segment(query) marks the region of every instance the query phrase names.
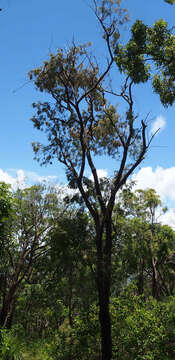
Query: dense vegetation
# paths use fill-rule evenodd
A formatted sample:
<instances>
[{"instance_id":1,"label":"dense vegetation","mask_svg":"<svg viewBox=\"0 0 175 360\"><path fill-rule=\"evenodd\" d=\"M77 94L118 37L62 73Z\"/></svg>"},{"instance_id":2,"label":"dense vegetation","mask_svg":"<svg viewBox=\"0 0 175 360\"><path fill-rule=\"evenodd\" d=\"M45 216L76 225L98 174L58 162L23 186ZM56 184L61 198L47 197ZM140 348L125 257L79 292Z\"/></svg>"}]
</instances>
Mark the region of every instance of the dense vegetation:
<instances>
[{"instance_id":1,"label":"dense vegetation","mask_svg":"<svg viewBox=\"0 0 175 360\"><path fill-rule=\"evenodd\" d=\"M96 285L97 266L96 262L95 233L94 225L86 210L77 201L62 194L54 188L47 188L37 185L26 189L12 192L6 184L0 183L1 234L1 281L0 285L1 359L84 359L101 359L100 330L98 318L98 310L99 306ZM110 308L112 327L113 359L174 359L175 328L175 232L169 227L156 222L160 214L166 211L162 206L159 198L153 189L134 191L126 187L121 193L113 213L112 256L112 278Z\"/></svg>"}]
</instances>

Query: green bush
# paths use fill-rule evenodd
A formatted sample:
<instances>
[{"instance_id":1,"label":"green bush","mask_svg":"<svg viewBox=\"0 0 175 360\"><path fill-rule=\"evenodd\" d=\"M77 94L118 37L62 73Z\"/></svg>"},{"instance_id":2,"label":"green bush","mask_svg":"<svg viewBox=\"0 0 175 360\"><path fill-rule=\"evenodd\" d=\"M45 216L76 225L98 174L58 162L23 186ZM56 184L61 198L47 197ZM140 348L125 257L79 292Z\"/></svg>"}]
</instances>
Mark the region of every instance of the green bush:
<instances>
[{"instance_id":1,"label":"green bush","mask_svg":"<svg viewBox=\"0 0 175 360\"><path fill-rule=\"evenodd\" d=\"M19 336L20 330L19 332L19 327L16 326L11 329L12 330L1 329L0 332L0 342L1 340L0 347L0 359L3 360L21 360L22 358L23 341L21 341L21 337Z\"/></svg>"},{"instance_id":2,"label":"green bush","mask_svg":"<svg viewBox=\"0 0 175 360\"><path fill-rule=\"evenodd\" d=\"M157 302L154 298L149 298L146 302L142 298L137 296L131 297L124 296L113 300L111 307L112 318L113 348L114 353L113 358L118 358L124 360L170 360L175 358L175 298L171 297L164 302Z\"/></svg>"},{"instance_id":3,"label":"green bush","mask_svg":"<svg viewBox=\"0 0 175 360\"><path fill-rule=\"evenodd\" d=\"M142 297L130 295L126 293L121 296L111 300L111 307L112 330L113 344L113 359L132 360L171 360L175 359L175 297L168 298L163 302L157 302L153 297L145 301ZM98 306L92 306L89 314L79 314L75 319L73 328L71 329L66 320L55 337L47 346L47 351L50 359L57 360L66 360L75 358L78 360L96 360L100 359L100 331L98 319Z\"/></svg>"},{"instance_id":4,"label":"green bush","mask_svg":"<svg viewBox=\"0 0 175 360\"><path fill-rule=\"evenodd\" d=\"M112 327L113 349L113 359L132 360L171 360L175 359L175 297L168 297L165 301L159 302L152 298L145 300L140 296L134 296L133 293L125 292L122 296L111 299L111 313ZM36 341L33 339L27 341L20 328L16 327L9 331L5 330L1 330L1 360L68 360L72 359L81 360L101 360L100 345L100 330L98 318L98 306L92 305L88 313L83 312L79 314L74 318L73 327L70 327L67 316L58 331L49 338L44 340Z\"/></svg>"},{"instance_id":5,"label":"green bush","mask_svg":"<svg viewBox=\"0 0 175 360\"><path fill-rule=\"evenodd\" d=\"M83 360L96 360L100 359L100 345L99 326L97 308L96 306L92 306L89 313L82 313L76 316L73 327L71 328L68 323L68 320L66 319L59 329L59 331L52 340L47 346L47 352L49 356L49 359L56 360L66 360L70 359Z\"/></svg>"}]
</instances>

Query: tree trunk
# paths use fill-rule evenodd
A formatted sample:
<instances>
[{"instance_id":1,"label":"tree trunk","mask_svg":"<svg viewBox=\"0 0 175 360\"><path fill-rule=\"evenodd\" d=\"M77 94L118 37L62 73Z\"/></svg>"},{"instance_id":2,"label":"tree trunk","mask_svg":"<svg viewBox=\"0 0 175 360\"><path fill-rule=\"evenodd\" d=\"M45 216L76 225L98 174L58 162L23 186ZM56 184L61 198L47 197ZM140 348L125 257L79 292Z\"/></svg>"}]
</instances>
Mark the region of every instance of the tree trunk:
<instances>
[{"instance_id":1,"label":"tree trunk","mask_svg":"<svg viewBox=\"0 0 175 360\"><path fill-rule=\"evenodd\" d=\"M97 266L97 282L99 302L99 318L101 329L101 344L102 360L112 360L112 346L111 323L109 306L110 298L111 276L111 259L112 237L112 230L111 221L105 225L106 231L106 236L104 245L103 247L103 242L102 235L97 236L97 255L98 259Z\"/></svg>"},{"instance_id":2,"label":"tree trunk","mask_svg":"<svg viewBox=\"0 0 175 360\"><path fill-rule=\"evenodd\" d=\"M8 301L4 300L1 310L0 315L0 327L4 327L6 324L9 311L10 303Z\"/></svg>"},{"instance_id":3,"label":"tree trunk","mask_svg":"<svg viewBox=\"0 0 175 360\"><path fill-rule=\"evenodd\" d=\"M142 258L139 260L138 271L138 279L137 283L138 293L140 295L142 295L144 291L144 262Z\"/></svg>"},{"instance_id":4,"label":"tree trunk","mask_svg":"<svg viewBox=\"0 0 175 360\"><path fill-rule=\"evenodd\" d=\"M8 292L9 293L4 294L3 302L2 307L0 313L0 327L6 327L10 328L10 321L8 326L7 327L8 317L11 316L11 321L14 314L13 311L15 312L15 305L13 308L14 301L16 300L15 297L16 290L17 286L17 283L13 284Z\"/></svg>"},{"instance_id":5,"label":"tree trunk","mask_svg":"<svg viewBox=\"0 0 175 360\"><path fill-rule=\"evenodd\" d=\"M101 342L102 360L111 360L112 358L112 345L111 326L111 322L109 308L109 301L108 288L108 284L105 284L105 282L102 283L98 290L99 294L99 304L100 308L99 313L99 317L101 328Z\"/></svg>"},{"instance_id":6,"label":"tree trunk","mask_svg":"<svg viewBox=\"0 0 175 360\"><path fill-rule=\"evenodd\" d=\"M68 314L69 324L71 329L70 332L70 344L69 355L68 360L70 359L71 360L72 358L72 348L73 344L72 329L73 325L72 310L72 299L73 295L72 290L73 286L72 281L72 267L71 267L69 272L68 279L69 287L68 304L69 313Z\"/></svg>"},{"instance_id":7,"label":"tree trunk","mask_svg":"<svg viewBox=\"0 0 175 360\"><path fill-rule=\"evenodd\" d=\"M157 299L158 299L159 295L159 286L158 277L158 273L156 265L157 265L155 260L153 256L152 259L152 267L153 271L152 280L152 296Z\"/></svg>"},{"instance_id":8,"label":"tree trunk","mask_svg":"<svg viewBox=\"0 0 175 360\"><path fill-rule=\"evenodd\" d=\"M68 288L69 293L68 298L68 307L69 311L68 316L69 320L69 324L72 329L73 325L72 310L72 299L73 295L72 290L73 285L72 284L72 268L71 266L68 277L69 290Z\"/></svg>"}]
</instances>

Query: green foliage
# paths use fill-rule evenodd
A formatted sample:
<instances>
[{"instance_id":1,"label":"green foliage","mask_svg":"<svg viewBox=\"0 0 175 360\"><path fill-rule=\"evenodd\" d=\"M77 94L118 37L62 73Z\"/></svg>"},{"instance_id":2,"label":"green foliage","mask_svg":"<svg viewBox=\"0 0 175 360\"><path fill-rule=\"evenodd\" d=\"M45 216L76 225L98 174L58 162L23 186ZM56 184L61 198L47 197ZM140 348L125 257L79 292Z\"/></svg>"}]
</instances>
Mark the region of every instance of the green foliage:
<instances>
[{"instance_id":1,"label":"green foliage","mask_svg":"<svg viewBox=\"0 0 175 360\"><path fill-rule=\"evenodd\" d=\"M11 330L1 329L0 332L1 339L0 354L0 358L3 360L23 360L22 354L24 350L24 340L22 334L22 327L19 325L15 325Z\"/></svg>"},{"instance_id":2,"label":"green foliage","mask_svg":"<svg viewBox=\"0 0 175 360\"><path fill-rule=\"evenodd\" d=\"M117 45L115 49L116 59L116 63L118 66L120 71L128 74L135 83L146 82L149 78L150 74L149 71L149 67L145 63L144 59L144 55L146 43L146 33L147 27L138 19L131 29L131 39L125 47L121 45Z\"/></svg>"},{"instance_id":3,"label":"green foliage","mask_svg":"<svg viewBox=\"0 0 175 360\"><path fill-rule=\"evenodd\" d=\"M79 360L83 359L88 360L88 359L95 360L100 357L100 338L99 334L100 332L98 320L98 314L96 305L92 305L88 312L82 312L78 315L75 318L74 324L72 328L69 325L67 319L64 322L60 327L58 332L50 343L46 347L49 357L54 360L66 360L71 358L75 358Z\"/></svg>"},{"instance_id":4,"label":"green foliage","mask_svg":"<svg viewBox=\"0 0 175 360\"><path fill-rule=\"evenodd\" d=\"M13 198L12 193L10 190L10 185L8 185L2 182L0 182L0 242L1 246L0 248L0 252L3 251L3 247L5 244L5 240L4 242L5 238L7 243L7 236L9 228L10 222L10 218L12 214L12 210Z\"/></svg>"},{"instance_id":5,"label":"green foliage","mask_svg":"<svg viewBox=\"0 0 175 360\"><path fill-rule=\"evenodd\" d=\"M19 360L50 360L52 358L49 358L46 350L47 344L47 342L43 340L34 340L34 339L29 343L26 338L26 342L24 348L22 352L22 358Z\"/></svg>"},{"instance_id":6,"label":"green foliage","mask_svg":"<svg viewBox=\"0 0 175 360\"><path fill-rule=\"evenodd\" d=\"M6 183L1 182L0 185L0 218L2 223L3 221L3 220L7 219L10 212L11 207L12 203L12 195L10 191L10 185L4 184Z\"/></svg>"},{"instance_id":7,"label":"green foliage","mask_svg":"<svg viewBox=\"0 0 175 360\"><path fill-rule=\"evenodd\" d=\"M175 306L174 297L167 298L164 302L158 302L151 297L146 301L141 297L134 295L135 288L130 284L130 288L119 297L111 299L112 334L113 336L113 358L127 360L173 360L175 352L174 348L175 334L174 328L175 320ZM65 360L71 358L75 358L79 360L87 359L95 360L100 358L100 331L98 321L98 307L93 305L88 313L82 313L76 316L73 328L71 329L66 320L52 340L46 347L49 358L55 360Z\"/></svg>"},{"instance_id":8,"label":"green foliage","mask_svg":"<svg viewBox=\"0 0 175 360\"><path fill-rule=\"evenodd\" d=\"M145 302L143 298L126 293L124 296L114 300L112 306L113 326L114 348L114 358L121 358L125 360L139 360L144 359L155 360L174 359L174 348L173 344L175 339L174 324L175 320L174 309L174 298L170 298L163 302L158 302L151 298Z\"/></svg>"},{"instance_id":9,"label":"green foliage","mask_svg":"<svg viewBox=\"0 0 175 360\"><path fill-rule=\"evenodd\" d=\"M114 233L114 246L117 241L120 241L118 248L119 250L121 264L119 273L126 274L125 281L126 281L130 278L134 279L137 285L137 294L144 294L146 299L150 294L159 299L174 294L175 287L174 274L174 267L173 263L175 247L175 232L169 227L158 223L159 217L167 210L162 205L160 199L153 189L139 190L133 193L126 187L121 194L120 211L120 215L117 220L117 230L120 229L119 235Z\"/></svg>"},{"instance_id":10,"label":"green foliage","mask_svg":"<svg viewBox=\"0 0 175 360\"><path fill-rule=\"evenodd\" d=\"M94 227L87 214L76 204L75 209L71 203L71 209L67 209L59 216L57 207L58 201L54 194L37 187L11 194L12 200L11 207L16 209L12 220L16 222L15 229L20 229L21 219L25 222L28 233L32 235L32 223L34 219L38 219L38 228L41 232L43 227L52 224L51 219L55 217L51 230L47 235L47 251L34 263L30 277L23 280L16 299L16 310L14 318L14 325L11 330L2 329L1 350L1 360L51 360L67 360L73 358L80 360L96 360L101 358L100 329L98 317L99 308L96 304L95 277L96 273L94 235ZM126 188L122 193L114 214L112 266L113 270L112 281L112 293L118 297L111 297L110 306L112 325L113 349L113 357L125 360L173 360L175 335L174 328L175 320L174 283L174 266L175 236L174 231L167 226L156 224L156 211L163 209L159 198L153 189L131 192L130 188ZM149 296L151 292L152 258L156 261L161 295L159 301ZM138 275L144 263L144 280L143 295L138 297ZM16 260L21 244L19 236L19 242L14 242L13 253ZM107 179L102 181L105 189ZM38 217L41 210L42 216ZM174 295L169 297L169 292ZM114 232L117 225L117 233ZM125 290L121 291L125 284Z\"/></svg>"},{"instance_id":11,"label":"green foliage","mask_svg":"<svg viewBox=\"0 0 175 360\"><path fill-rule=\"evenodd\" d=\"M154 91L159 94L161 102L165 106L172 105L175 99L175 87L174 83L175 65L175 37L172 31L168 29L168 24L160 18L151 28L144 24L141 20L137 20L131 28L131 38L128 43L124 46L117 43L114 48L116 63L120 71L130 77L134 83L142 83L147 82L151 77ZM173 3L171 0L169 3ZM155 75L155 69L157 70Z\"/></svg>"},{"instance_id":12,"label":"green foliage","mask_svg":"<svg viewBox=\"0 0 175 360\"><path fill-rule=\"evenodd\" d=\"M169 4L173 5L175 2L175 0L163 0Z\"/></svg>"}]
</instances>

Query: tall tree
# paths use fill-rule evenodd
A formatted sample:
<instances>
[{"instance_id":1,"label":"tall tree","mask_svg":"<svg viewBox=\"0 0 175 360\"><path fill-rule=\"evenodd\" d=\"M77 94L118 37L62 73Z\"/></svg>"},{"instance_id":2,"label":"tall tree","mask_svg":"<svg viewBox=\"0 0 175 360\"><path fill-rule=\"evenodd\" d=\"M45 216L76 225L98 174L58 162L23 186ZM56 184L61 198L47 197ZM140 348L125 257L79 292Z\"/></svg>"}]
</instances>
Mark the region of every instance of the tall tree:
<instances>
[{"instance_id":1,"label":"tall tree","mask_svg":"<svg viewBox=\"0 0 175 360\"><path fill-rule=\"evenodd\" d=\"M44 130L47 136L47 144L34 143L33 147L37 160L42 164L51 164L54 158L65 165L67 178L71 187L78 190L94 222L96 234L95 238L97 263L97 272L96 276L99 300L99 318L101 326L101 338L102 360L111 360L112 353L111 325L109 307L111 280L112 225L112 216L116 195L128 178L142 161L146 155L152 138L148 139L146 135L147 124L143 119L139 120L134 108L133 87L135 83L146 82L149 78L149 68L145 63L145 57L147 53L152 53L152 59L158 67L165 66L165 70L169 71L169 65L165 58L166 52L162 56L160 43L157 46L157 39L162 35L167 34L169 40L171 40L170 34L164 22L159 22L154 28L149 30L140 22L136 22L132 29L132 38L126 46L119 45L119 27L126 19L126 12L120 8L121 1L110 0L98 1L94 0L94 12L103 31L103 36L108 52L108 60L105 67L98 65L91 55L87 45L77 46L73 43L69 50L58 49L56 56L51 54L50 59L39 68L34 70L29 73L30 78L34 80L36 87L50 96L48 101L33 104L37 114L32 118L35 129ZM108 183L106 194L98 175L95 157L105 155L116 160L116 167L113 178ZM125 78L123 85L118 92L112 88L108 80L115 63ZM125 107L125 116L118 113L115 99L124 101ZM88 179L85 174L88 166L92 173L93 180ZM165 98L161 87L160 94L163 103ZM163 36L164 41L163 46L166 51L167 41ZM158 81L156 77L154 87L158 89ZM110 104L109 94L115 98ZM168 95L166 103L172 102ZM147 47L143 46L146 42Z\"/></svg>"}]
</instances>

